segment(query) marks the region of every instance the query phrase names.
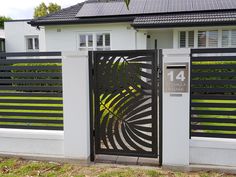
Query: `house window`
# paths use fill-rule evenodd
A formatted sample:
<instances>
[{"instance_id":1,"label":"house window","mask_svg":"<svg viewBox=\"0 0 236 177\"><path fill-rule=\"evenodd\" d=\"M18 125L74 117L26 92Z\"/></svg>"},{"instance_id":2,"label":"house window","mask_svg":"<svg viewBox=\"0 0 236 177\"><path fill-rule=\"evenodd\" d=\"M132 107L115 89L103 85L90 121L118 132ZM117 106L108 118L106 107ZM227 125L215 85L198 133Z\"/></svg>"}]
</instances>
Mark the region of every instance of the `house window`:
<instances>
[{"instance_id":1,"label":"house window","mask_svg":"<svg viewBox=\"0 0 236 177\"><path fill-rule=\"evenodd\" d=\"M27 51L38 51L39 49L39 37L37 36L26 36L26 47Z\"/></svg>"},{"instance_id":2,"label":"house window","mask_svg":"<svg viewBox=\"0 0 236 177\"><path fill-rule=\"evenodd\" d=\"M214 47L212 48L218 47L218 31L216 30L211 30L213 31L208 31L208 43L207 47Z\"/></svg>"},{"instance_id":3,"label":"house window","mask_svg":"<svg viewBox=\"0 0 236 177\"><path fill-rule=\"evenodd\" d=\"M222 47L236 47L236 30L223 30L222 33Z\"/></svg>"},{"instance_id":4,"label":"house window","mask_svg":"<svg viewBox=\"0 0 236 177\"><path fill-rule=\"evenodd\" d=\"M198 47L211 47L213 48L218 47L218 30L211 30L209 31L198 31Z\"/></svg>"},{"instance_id":5,"label":"house window","mask_svg":"<svg viewBox=\"0 0 236 177\"><path fill-rule=\"evenodd\" d=\"M205 47L209 47L214 48L218 47L218 30L211 30L209 31L198 31L198 47L200 48Z\"/></svg>"},{"instance_id":6,"label":"house window","mask_svg":"<svg viewBox=\"0 0 236 177\"><path fill-rule=\"evenodd\" d=\"M79 50L110 50L110 34L108 33L96 33L94 34L80 34L79 37Z\"/></svg>"},{"instance_id":7,"label":"house window","mask_svg":"<svg viewBox=\"0 0 236 177\"><path fill-rule=\"evenodd\" d=\"M98 50L110 50L110 34L98 34L96 35L97 39L97 43L96 48Z\"/></svg>"},{"instance_id":8,"label":"house window","mask_svg":"<svg viewBox=\"0 0 236 177\"><path fill-rule=\"evenodd\" d=\"M180 31L179 34L179 38L178 40L179 44L179 48L193 47L198 48L208 48L227 47L236 47L236 29L230 30L222 29L224 30L218 29L214 29L212 30L205 30L185 31Z\"/></svg>"},{"instance_id":9,"label":"house window","mask_svg":"<svg viewBox=\"0 0 236 177\"><path fill-rule=\"evenodd\" d=\"M206 47L206 42L207 36L206 35L206 31L198 31L198 47Z\"/></svg>"},{"instance_id":10,"label":"house window","mask_svg":"<svg viewBox=\"0 0 236 177\"><path fill-rule=\"evenodd\" d=\"M83 35L79 35L79 49L82 50L92 50L93 48L93 34L81 34Z\"/></svg>"},{"instance_id":11,"label":"house window","mask_svg":"<svg viewBox=\"0 0 236 177\"><path fill-rule=\"evenodd\" d=\"M194 31L181 31L179 34L179 40L180 38L179 43L179 47L182 48L194 47Z\"/></svg>"}]
</instances>

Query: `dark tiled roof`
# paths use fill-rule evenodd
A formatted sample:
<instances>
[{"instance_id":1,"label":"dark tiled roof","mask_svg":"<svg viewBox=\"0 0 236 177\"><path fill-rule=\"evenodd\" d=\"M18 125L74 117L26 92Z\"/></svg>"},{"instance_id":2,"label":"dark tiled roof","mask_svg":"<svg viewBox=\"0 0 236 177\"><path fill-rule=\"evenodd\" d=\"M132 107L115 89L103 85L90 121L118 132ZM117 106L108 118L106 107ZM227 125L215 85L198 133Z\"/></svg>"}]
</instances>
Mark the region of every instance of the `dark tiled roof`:
<instances>
[{"instance_id":1,"label":"dark tiled roof","mask_svg":"<svg viewBox=\"0 0 236 177\"><path fill-rule=\"evenodd\" d=\"M211 25L224 24L232 24L232 25L236 24L236 10L230 10L232 11L210 12L201 12L190 13L174 14L158 15L146 16L136 17L133 23L133 26L138 27L158 26L161 27L175 26L175 27L179 26L183 26L192 24L196 25L213 24Z\"/></svg>"},{"instance_id":2,"label":"dark tiled roof","mask_svg":"<svg viewBox=\"0 0 236 177\"><path fill-rule=\"evenodd\" d=\"M236 9L236 0L131 0L129 7L129 11L126 7L124 1L113 1L106 2L102 1L90 3L85 3L84 5L78 13L76 17L88 17L109 16L130 15L158 13L163 13L184 12L200 11L215 10L232 9Z\"/></svg>"},{"instance_id":3,"label":"dark tiled roof","mask_svg":"<svg viewBox=\"0 0 236 177\"><path fill-rule=\"evenodd\" d=\"M236 0L131 0L130 11L128 11L124 4L123 0L98 0L88 0L85 2L76 4L76 5L63 9L61 11L36 19L32 20L30 23L34 26L40 25L75 24L85 23L114 22L133 22L133 26L146 26L153 25L157 26L178 24L195 23L203 23L205 24L215 22L224 24L226 22L235 22L236 4ZM83 16L84 17L80 16L85 10L88 15L87 17ZM98 14L95 16L91 16L90 11L93 14ZM104 7L108 4L109 9ZM88 4L90 7L91 9L88 8ZM146 11L144 14L143 10ZM149 15L146 12L150 13ZM123 14L121 13L126 12Z\"/></svg>"},{"instance_id":4,"label":"dark tiled roof","mask_svg":"<svg viewBox=\"0 0 236 177\"><path fill-rule=\"evenodd\" d=\"M40 22L51 21L70 21L77 20L76 15L80 10L84 3L79 3L77 4L63 9L58 12L50 14L44 17L41 17L37 19L33 20L34 21Z\"/></svg>"}]
</instances>

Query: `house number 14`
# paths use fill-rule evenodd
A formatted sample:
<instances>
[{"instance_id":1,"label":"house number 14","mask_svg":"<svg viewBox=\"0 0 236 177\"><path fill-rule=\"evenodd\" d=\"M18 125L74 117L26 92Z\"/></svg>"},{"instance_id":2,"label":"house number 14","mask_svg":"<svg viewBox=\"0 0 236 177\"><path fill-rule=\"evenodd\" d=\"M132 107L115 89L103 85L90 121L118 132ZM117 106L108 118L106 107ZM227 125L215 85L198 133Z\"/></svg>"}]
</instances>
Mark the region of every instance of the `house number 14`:
<instances>
[{"instance_id":1,"label":"house number 14","mask_svg":"<svg viewBox=\"0 0 236 177\"><path fill-rule=\"evenodd\" d=\"M178 80L182 80L180 81L184 82L186 78L185 79L184 72L185 71L181 71L176 75L175 79ZM173 82L174 82L174 71L170 71L167 75L170 77L170 81Z\"/></svg>"}]
</instances>

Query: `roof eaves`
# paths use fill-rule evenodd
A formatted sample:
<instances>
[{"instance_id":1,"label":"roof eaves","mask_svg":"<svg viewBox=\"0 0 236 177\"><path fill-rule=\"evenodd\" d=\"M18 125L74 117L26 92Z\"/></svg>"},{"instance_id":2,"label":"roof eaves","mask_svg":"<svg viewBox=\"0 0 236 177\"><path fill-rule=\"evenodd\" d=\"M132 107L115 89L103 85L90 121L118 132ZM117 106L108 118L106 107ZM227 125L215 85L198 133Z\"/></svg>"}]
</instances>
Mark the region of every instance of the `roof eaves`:
<instances>
[{"instance_id":1,"label":"roof eaves","mask_svg":"<svg viewBox=\"0 0 236 177\"><path fill-rule=\"evenodd\" d=\"M78 24L86 24L103 23L111 23L128 22L133 23L133 22L135 18L134 16L129 16L127 17L117 18L117 17L99 18L80 19L64 19L54 20L50 20L32 21L28 23L32 25L33 26L39 26L56 25L61 25Z\"/></svg>"}]
</instances>

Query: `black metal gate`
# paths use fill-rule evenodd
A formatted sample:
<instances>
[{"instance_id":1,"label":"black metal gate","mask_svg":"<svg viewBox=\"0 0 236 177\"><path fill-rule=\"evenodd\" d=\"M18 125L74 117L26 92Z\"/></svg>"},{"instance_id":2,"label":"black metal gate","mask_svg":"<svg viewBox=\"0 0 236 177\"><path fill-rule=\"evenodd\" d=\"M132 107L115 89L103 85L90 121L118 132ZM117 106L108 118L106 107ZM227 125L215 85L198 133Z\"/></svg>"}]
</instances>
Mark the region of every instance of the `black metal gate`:
<instances>
[{"instance_id":1,"label":"black metal gate","mask_svg":"<svg viewBox=\"0 0 236 177\"><path fill-rule=\"evenodd\" d=\"M143 51L98 51L89 53L90 79L91 128L91 141L92 161L94 154L102 154L128 156L147 157L158 158L158 142L161 143L158 134L159 127L158 126L158 100L160 100L159 94L158 63L158 59L157 51L153 50L147 50Z\"/></svg>"}]
</instances>

